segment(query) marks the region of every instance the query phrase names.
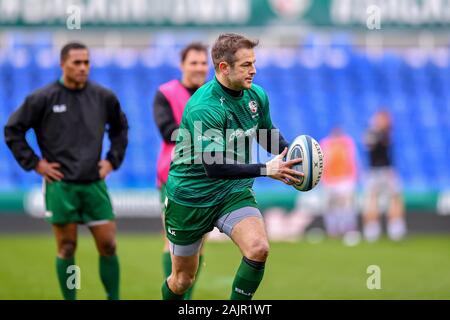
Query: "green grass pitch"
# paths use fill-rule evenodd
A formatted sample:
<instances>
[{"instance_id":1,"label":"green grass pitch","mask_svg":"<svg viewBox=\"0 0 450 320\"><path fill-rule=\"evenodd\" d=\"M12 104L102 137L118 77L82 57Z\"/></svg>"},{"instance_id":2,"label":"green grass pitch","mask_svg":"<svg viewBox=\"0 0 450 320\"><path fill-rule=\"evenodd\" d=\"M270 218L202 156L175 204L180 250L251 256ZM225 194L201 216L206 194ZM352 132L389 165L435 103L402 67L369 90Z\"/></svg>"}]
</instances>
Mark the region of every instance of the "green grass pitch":
<instances>
[{"instance_id":1,"label":"green grass pitch","mask_svg":"<svg viewBox=\"0 0 450 320\"><path fill-rule=\"evenodd\" d=\"M311 244L306 242L290 243L272 243L270 256L266 268L265 277L254 299L450 299L450 236L445 235L433 236L412 236L400 243L394 243L384 239L375 244L362 243L354 247L346 247L338 240L326 240L318 244ZM0 299L61 299L55 272L55 245L52 235L0 235ZM162 239L156 235L134 235L120 234L118 238L118 250L121 266L121 299L160 299L160 289L162 281L161 254ZM228 299L235 270L240 262L241 256L237 248L230 242L223 243L207 243L205 247L205 263L197 283L194 299ZM104 299L104 293L98 274L98 258L92 238L88 235L81 235L79 241L75 263L81 267L81 288L78 292L78 299ZM381 289L368 290L367 285L367 267L376 264L381 270Z\"/></svg>"}]
</instances>

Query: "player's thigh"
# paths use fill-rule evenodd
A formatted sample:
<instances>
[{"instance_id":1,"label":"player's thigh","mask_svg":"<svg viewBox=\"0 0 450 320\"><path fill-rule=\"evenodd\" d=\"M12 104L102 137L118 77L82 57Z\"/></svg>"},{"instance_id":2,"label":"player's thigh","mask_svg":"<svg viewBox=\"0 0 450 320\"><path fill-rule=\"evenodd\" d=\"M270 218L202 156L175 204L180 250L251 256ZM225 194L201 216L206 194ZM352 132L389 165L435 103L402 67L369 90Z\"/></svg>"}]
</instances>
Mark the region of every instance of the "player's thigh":
<instances>
[{"instance_id":1,"label":"player's thigh","mask_svg":"<svg viewBox=\"0 0 450 320\"><path fill-rule=\"evenodd\" d=\"M261 252L268 252L269 248L269 244L267 235L263 219L261 217L253 216L248 216L243 219L236 224L232 230L231 234L231 238L236 244L240 249L243 255L247 257L252 257L256 253L258 256Z\"/></svg>"},{"instance_id":2,"label":"player's thigh","mask_svg":"<svg viewBox=\"0 0 450 320\"><path fill-rule=\"evenodd\" d=\"M268 241L263 218L259 210L253 192L250 188L238 193L231 194L221 206L222 213L215 223L215 226L222 232L228 235L238 246L244 255L248 257L253 256L255 251L268 250Z\"/></svg>"},{"instance_id":3,"label":"player's thigh","mask_svg":"<svg viewBox=\"0 0 450 320\"><path fill-rule=\"evenodd\" d=\"M95 240L96 245L99 251L103 255L111 255L115 253L116 245L116 225L115 221L108 221L98 224L90 225L89 228Z\"/></svg>"},{"instance_id":4,"label":"player's thigh","mask_svg":"<svg viewBox=\"0 0 450 320\"><path fill-rule=\"evenodd\" d=\"M190 244L184 245L178 245L169 241L169 248L172 260L172 273L176 276L181 273L191 278L195 276L198 266L199 257L199 253L202 247L203 239L200 239L195 242Z\"/></svg>"},{"instance_id":5,"label":"player's thigh","mask_svg":"<svg viewBox=\"0 0 450 320\"><path fill-rule=\"evenodd\" d=\"M355 190L355 183L352 181L346 180L348 181L342 181L336 184L334 188L334 193L337 199L338 206L343 208L347 208L351 207L353 202Z\"/></svg>"},{"instance_id":6,"label":"player's thigh","mask_svg":"<svg viewBox=\"0 0 450 320\"><path fill-rule=\"evenodd\" d=\"M198 269L199 260L199 256L197 253L196 255L187 257L183 257L171 255L172 263L172 274L176 279L180 278L192 281L194 279Z\"/></svg>"},{"instance_id":7,"label":"player's thigh","mask_svg":"<svg viewBox=\"0 0 450 320\"><path fill-rule=\"evenodd\" d=\"M364 187L365 188L363 196L363 210L365 214L374 214L378 209L378 199L383 188L383 181L384 180L380 179L379 170L375 169L371 169L368 173L366 179Z\"/></svg>"},{"instance_id":8,"label":"player's thigh","mask_svg":"<svg viewBox=\"0 0 450 320\"><path fill-rule=\"evenodd\" d=\"M53 224L52 226L56 241L58 251L64 250L73 251L75 250L77 241L77 223L69 223L67 224Z\"/></svg>"},{"instance_id":9,"label":"player's thigh","mask_svg":"<svg viewBox=\"0 0 450 320\"><path fill-rule=\"evenodd\" d=\"M384 174L384 179L385 189L388 194L389 197L392 198L401 196L402 192L402 184L398 174L397 173L393 168L387 168Z\"/></svg>"}]
</instances>

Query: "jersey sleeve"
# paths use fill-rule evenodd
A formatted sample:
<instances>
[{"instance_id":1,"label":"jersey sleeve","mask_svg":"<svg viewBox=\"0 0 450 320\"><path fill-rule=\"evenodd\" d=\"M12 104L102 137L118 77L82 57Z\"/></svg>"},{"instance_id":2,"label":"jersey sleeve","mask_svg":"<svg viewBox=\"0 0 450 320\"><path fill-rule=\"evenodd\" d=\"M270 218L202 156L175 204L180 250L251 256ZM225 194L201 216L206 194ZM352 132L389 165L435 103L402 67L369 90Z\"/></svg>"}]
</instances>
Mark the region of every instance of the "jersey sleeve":
<instances>
[{"instance_id":1,"label":"jersey sleeve","mask_svg":"<svg viewBox=\"0 0 450 320\"><path fill-rule=\"evenodd\" d=\"M11 115L4 129L4 135L6 143L12 152L15 158L22 168L28 171L34 169L39 161L39 158L27 142L26 137L26 132L31 128L36 128L39 124L45 105L45 97L41 95L31 95L27 97L22 105Z\"/></svg>"},{"instance_id":2,"label":"jersey sleeve","mask_svg":"<svg viewBox=\"0 0 450 320\"><path fill-rule=\"evenodd\" d=\"M115 170L119 168L123 161L128 143L128 124L127 119L125 114L122 110L118 98L113 94L109 94L106 101L108 110L109 110L108 119L109 128L108 129L108 135L111 142L110 150L108 152L105 159L109 160Z\"/></svg>"},{"instance_id":3,"label":"jersey sleeve","mask_svg":"<svg viewBox=\"0 0 450 320\"><path fill-rule=\"evenodd\" d=\"M270 114L269 104L269 100L267 94L263 91L261 101L262 99L262 113L261 124L260 129L265 129L269 130L273 128L273 126Z\"/></svg>"},{"instance_id":4,"label":"jersey sleeve","mask_svg":"<svg viewBox=\"0 0 450 320\"><path fill-rule=\"evenodd\" d=\"M153 103L153 113L155 122L160 132L161 136L166 143L175 143L171 139L173 133L178 127L174 117L173 112L167 99L159 89L155 96Z\"/></svg>"},{"instance_id":5,"label":"jersey sleeve","mask_svg":"<svg viewBox=\"0 0 450 320\"><path fill-rule=\"evenodd\" d=\"M224 140L225 134L225 115L216 109L206 106L206 107L189 112L187 117L189 124L191 134L193 134L194 152L196 153L211 152L225 152L225 144Z\"/></svg>"}]
</instances>

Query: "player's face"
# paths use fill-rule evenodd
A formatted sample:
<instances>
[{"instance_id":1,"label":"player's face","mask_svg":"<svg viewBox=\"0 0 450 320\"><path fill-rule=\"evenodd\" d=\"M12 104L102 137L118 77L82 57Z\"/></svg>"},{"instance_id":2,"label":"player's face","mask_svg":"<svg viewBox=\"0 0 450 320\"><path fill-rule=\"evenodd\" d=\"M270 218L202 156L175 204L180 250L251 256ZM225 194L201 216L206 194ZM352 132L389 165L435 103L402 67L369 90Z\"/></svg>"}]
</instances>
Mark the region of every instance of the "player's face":
<instances>
[{"instance_id":1,"label":"player's face","mask_svg":"<svg viewBox=\"0 0 450 320\"><path fill-rule=\"evenodd\" d=\"M89 63L89 55L88 50L84 49L71 49L68 54L67 57L61 64L65 78L70 81L79 84L83 84L86 82L89 75L90 64Z\"/></svg>"},{"instance_id":2,"label":"player's face","mask_svg":"<svg viewBox=\"0 0 450 320\"><path fill-rule=\"evenodd\" d=\"M229 68L228 80L232 87L231 89L240 90L246 89L250 89L253 81L253 77L255 76L256 72L255 62L256 62L255 54L253 49L243 49L238 50L235 55L235 61L234 66Z\"/></svg>"},{"instance_id":3,"label":"player's face","mask_svg":"<svg viewBox=\"0 0 450 320\"><path fill-rule=\"evenodd\" d=\"M198 88L204 84L209 70L207 58L207 53L203 51L194 50L190 50L187 54L185 60L181 63L182 79L182 83L186 86L190 88Z\"/></svg>"},{"instance_id":4,"label":"player's face","mask_svg":"<svg viewBox=\"0 0 450 320\"><path fill-rule=\"evenodd\" d=\"M384 113L378 113L375 118L375 125L377 129L382 130L388 130L390 127L390 116Z\"/></svg>"}]
</instances>

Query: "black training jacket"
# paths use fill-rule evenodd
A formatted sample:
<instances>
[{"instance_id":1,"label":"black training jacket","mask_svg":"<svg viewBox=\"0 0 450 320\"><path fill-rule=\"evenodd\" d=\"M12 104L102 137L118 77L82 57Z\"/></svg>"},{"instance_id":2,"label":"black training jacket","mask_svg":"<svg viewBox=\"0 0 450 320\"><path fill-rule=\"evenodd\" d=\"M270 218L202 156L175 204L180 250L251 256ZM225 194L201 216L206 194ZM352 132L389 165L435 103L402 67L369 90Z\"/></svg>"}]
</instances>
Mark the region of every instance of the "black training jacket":
<instances>
[{"instance_id":1,"label":"black training jacket","mask_svg":"<svg viewBox=\"0 0 450 320\"><path fill-rule=\"evenodd\" d=\"M106 156L116 170L123 161L128 141L128 126L126 116L122 111L118 99L111 91L99 85L89 81L83 89L73 90L64 87L58 80L29 95L24 102L10 117L4 129L5 140L19 164L27 171L34 169L40 159L26 141L25 134L30 128L34 129L43 158L50 162L57 162L61 164L61 171L64 175L63 181L72 182L91 182L99 180L99 172L98 163L101 157L103 138L106 130L112 145Z\"/></svg>"}]
</instances>

